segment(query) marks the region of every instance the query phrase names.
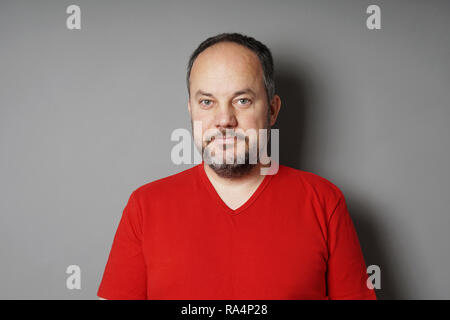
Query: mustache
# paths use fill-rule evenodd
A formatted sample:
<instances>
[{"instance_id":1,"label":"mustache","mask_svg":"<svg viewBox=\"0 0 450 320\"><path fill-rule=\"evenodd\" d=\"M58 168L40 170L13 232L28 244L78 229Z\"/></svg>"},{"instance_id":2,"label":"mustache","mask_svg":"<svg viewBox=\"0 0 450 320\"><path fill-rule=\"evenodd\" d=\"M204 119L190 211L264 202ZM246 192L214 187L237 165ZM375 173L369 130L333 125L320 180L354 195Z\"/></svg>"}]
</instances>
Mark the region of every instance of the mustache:
<instances>
[{"instance_id":1,"label":"mustache","mask_svg":"<svg viewBox=\"0 0 450 320\"><path fill-rule=\"evenodd\" d=\"M205 141L210 143L211 142L217 137L221 137L225 138L232 137L237 137L237 139L241 139L244 140L248 137L245 134L238 132L228 130L228 132L225 130L219 130L219 131L208 133L205 136Z\"/></svg>"}]
</instances>

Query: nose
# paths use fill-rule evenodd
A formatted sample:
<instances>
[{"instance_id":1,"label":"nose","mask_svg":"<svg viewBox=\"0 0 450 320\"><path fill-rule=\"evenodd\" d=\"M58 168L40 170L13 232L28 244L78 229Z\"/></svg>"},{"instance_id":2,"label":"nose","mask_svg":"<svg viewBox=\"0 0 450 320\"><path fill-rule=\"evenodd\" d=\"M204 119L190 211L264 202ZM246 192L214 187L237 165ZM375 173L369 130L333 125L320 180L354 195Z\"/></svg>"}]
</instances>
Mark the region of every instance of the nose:
<instances>
[{"instance_id":1,"label":"nose","mask_svg":"<svg viewBox=\"0 0 450 320\"><path fill-rule=\"evenodd\" d=\"M224 105L217 109L217 112L215 116L215 124L216 128L235 128L237 125L237 120L235 115L233 106Z\"/></svg>"}]
</instances>

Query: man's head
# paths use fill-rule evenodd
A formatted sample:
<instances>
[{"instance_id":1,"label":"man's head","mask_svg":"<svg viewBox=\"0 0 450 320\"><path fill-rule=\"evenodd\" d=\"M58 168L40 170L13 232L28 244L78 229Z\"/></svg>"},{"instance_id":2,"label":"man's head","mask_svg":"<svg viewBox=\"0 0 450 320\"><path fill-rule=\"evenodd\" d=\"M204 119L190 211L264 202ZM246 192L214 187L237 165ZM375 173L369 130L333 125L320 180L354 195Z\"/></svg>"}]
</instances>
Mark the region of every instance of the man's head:
<instances>
[{"instance_id":1,"label":"man's head","mask_svg":"<svg viewBox=\"0 0 450 320\"><path fill-rule=\"evenodd\" d=\"M267 47L255 39L236 33L225 33L206 39L193 53L188 63L187 82L189 98L188 107L191 117L191 122L200 121L202 128L201 146L197 145L200 151L205 150L202 154L209 165L217 174L223 177L235 177L244 175L249 172L256 164L249 163L249 147L247 138L245 150L238 149L236 140L208 139L215 134L225 134L227 130L233 133L240 130L246 131L250 129L258 131L262 129L269 129L275 122L281 105L280 98L275 94L274 71L272 55ZM224 160L229 152L233 152L234 163L228 164ZM245 163L238 163L237 159L241 152L245 152ZM225 151L226 144L234 142L234 148ZM219 149L223 151L223 158L219 159L217 155ZM209 134L203 135L208 130Z\"/></svg>"}]
</instances>

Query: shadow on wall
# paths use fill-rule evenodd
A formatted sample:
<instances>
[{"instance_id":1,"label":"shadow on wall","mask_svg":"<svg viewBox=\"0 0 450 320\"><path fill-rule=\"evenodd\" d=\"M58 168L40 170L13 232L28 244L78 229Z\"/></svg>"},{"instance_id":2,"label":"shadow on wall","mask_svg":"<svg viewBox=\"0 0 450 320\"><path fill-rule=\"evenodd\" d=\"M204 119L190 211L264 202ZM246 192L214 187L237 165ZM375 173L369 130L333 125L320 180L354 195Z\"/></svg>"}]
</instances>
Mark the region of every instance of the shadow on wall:
<instances>
[{"instance_id":1,"label":"shadow on wall","mask_svg":"<svg viewBox=\"0 0 450 320\"><path fill-rule=\"evenodd\" d=\"M312 133L318 130L312 130L313 126L318 124L310 120L315 118L314 113L321 104L319 100L322 94L327 94L315 87L314 77L301 68L289 66L284 59L284 64L277 65L276 74L276 92L280 95L282 102L280 113L276 123L273 127L280 129L280 163L299 169L308 171L307 164L313 165L318 158L320 146L311 144L311 141L305 140L312 138ZM402 299L399 286L394 274L395 266L392 257L387 256L388 243L384 243L381 237L383 233L381 223L376 223L377 213L362 201L355 197L349 201L346 196L348 207L356 229L367 266L375 264L381 268L381 289L375 291L378 299Z\"/></svg>"}]
</instances>

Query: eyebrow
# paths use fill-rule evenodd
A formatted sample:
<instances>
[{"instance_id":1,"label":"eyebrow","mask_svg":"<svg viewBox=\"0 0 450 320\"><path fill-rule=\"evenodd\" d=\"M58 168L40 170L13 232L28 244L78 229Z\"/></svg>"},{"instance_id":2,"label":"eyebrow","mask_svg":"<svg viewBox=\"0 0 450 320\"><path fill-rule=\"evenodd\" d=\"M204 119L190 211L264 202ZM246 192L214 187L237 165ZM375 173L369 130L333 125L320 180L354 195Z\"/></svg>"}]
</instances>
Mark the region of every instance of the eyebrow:
<instances>
[{"instance_id":1,"label":"eyebrow","mask_svg":"<svg viewBox=\"0 0 450 320\"><path fill-rule=\"evenodd\" d=\"M248 88L234 92L233 96L237 96L243 94L249 93L255 96L256 95L254 91L252 89ZM199 90L195 93L195 97L197 97L200 95L208 96L209 97L213 97L213 94L207 92L201 91L203 90Z\"/></svg>"}]
</instances>

